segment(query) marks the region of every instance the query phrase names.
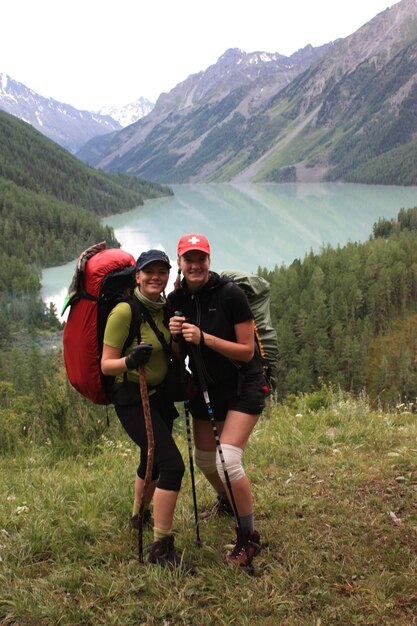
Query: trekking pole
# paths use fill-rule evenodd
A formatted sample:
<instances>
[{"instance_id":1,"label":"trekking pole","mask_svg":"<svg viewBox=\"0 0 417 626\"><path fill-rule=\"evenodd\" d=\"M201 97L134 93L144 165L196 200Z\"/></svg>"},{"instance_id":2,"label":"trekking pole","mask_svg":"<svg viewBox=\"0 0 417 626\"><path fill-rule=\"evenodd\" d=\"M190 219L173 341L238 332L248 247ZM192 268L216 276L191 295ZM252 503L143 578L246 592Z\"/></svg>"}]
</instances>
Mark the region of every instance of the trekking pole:
<instances>
[{"instance_id":1,"label":"trekking pole","mask_svg":"<svg viewBox=\"0 0 417 626\"><path fill-rule=\"evenodd\" d=\"M199 532L199 524L197 506L196 490L194 468L190 421L189 410L189 402L188 398L185 398L184 403L184 407L186 426L187 439L190 471L192 490L194 512L196 535L196 544L201 548L202 543ZM185 389L186 384L184 350L183 339L181 338L179 342L180 358L181 363L180 374L182 387ZM175 311L175 316L182 316L182 312Z\"/></svg>"},{"instance_id":2,"label":"trekking pole","mask_svg":"<svg viewBox=\"0 0 417 626\"><path fill-rule=\"evenodd\" d=\"M217 428L208 392L201 361L201 357L196 346L193 344L190 345L197 371L197 374L211 424L216 444L216 447L220 458L225 479L238 529L243 541L245 551L248 561L246 567L249 574L254 575L255 573L247 542L247 539L243 532L242 526L237 507L229 475L227 469Z\"/></svg>"},{"instance_id":3,"label":"trekking pole","mask_svg":"<svg viewBox=\"0 0 417 626\"><path fill-rule=\"evenodd\" d=\"M154 439L148 392L145 371L145 365L141 365L139 368L139 383L147 437L147 459L146 470L138 517L138 548L139 562L143 564L143 520L145 504L145 498L147 490L151 481L154 457Z\"/></svg>"}]
</instances>

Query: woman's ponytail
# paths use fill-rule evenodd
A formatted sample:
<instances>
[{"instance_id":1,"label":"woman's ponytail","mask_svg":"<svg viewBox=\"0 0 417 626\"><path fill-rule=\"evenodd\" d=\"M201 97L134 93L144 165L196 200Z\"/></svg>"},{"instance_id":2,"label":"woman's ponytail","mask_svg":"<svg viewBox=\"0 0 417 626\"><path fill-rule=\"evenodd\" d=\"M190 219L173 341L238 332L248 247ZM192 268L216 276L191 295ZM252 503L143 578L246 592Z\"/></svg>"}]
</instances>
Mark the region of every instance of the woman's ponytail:
<instances>
[{"instance_id":1,"label":"woman's ponytail","mask_svg":"<svg viewBox=\"0 0 417 626\"><path fill-rule=\"evenodd\" d=\"M181 270L179 267L177 277L174 283L174 290L178 290L181 286Z\"/></svg>"}]
</instances>

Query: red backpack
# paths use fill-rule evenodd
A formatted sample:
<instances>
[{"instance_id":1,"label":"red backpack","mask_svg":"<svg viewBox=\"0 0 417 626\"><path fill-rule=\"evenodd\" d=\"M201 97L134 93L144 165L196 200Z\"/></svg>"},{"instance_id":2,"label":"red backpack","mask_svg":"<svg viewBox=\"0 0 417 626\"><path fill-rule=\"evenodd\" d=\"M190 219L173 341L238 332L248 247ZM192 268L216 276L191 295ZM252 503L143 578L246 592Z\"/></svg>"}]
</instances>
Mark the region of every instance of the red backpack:
<instances>
[{"instance_id":1,"label":"red backpack","mask_svg":"<svg viewBox=\"0 0 417 626\"><path fill-rule=\"evenodd\" d=\"M84 251L77 260L76 269L62 313L70 306L69 314L63 330L63 350L65 366L70 383L78 392L96 404L105 405L110 404L109 394L114 378L102 374L100 364L105 326L109 313L118 302L125 301L132 302L131 295L135 286L136 261L132 255L120 249L106 249L106 243L102 242ZM130 331L122 352L132 343L135 335L135 323L134 312L132 306L132 321Z\"/></svg>"}]
</instances>

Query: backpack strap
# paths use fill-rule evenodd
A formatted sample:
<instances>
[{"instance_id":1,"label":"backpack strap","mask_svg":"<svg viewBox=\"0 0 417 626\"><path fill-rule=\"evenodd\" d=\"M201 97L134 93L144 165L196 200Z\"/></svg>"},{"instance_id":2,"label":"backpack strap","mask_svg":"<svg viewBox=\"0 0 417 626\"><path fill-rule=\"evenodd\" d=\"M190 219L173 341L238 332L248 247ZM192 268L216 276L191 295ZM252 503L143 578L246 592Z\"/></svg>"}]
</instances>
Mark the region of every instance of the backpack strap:
<instances>
[{"instance_id":1,"label":"backpack strap","mask_svg":"<svg viewBox=\"0 0 417 626\"><path fill-rule=\"evenodd\" d=\"M128 300L131 310L131 320L128 335L122 350L122 355L123 355L128 346L132 344L136 336L138 345L141 343L141 338L140 327L142 322L144 318L144 311L146 310L141 304L137 298L133 296L133 297Z\"/></svg>"},{"instance_id":2,"label":"backpack strap","mask_svg":"<svg viewBox=\"0 0 417 626\"><path fill-rule=\"evenodd\" d=\"M161 344L169 360L176 359L171 348L167 342L163 334L157 326L148 310L143 306L142 313L143 319L147 322L157 337Z\"/></svg>"},{"instance_id":3,"label":"backpack strap","mask_svg":"<svg viewBox=\"0 0 417 626\"><path fill-rule=\"evenodd\" d=\"M269 368L270 369L266 359L263 347L254 317L253 319L254 336L255 350L254 354L261 361L264 372ZM223 305L225 297L230 299L232 296L228 293L232 289L231 285L237 285L245 294L248 297L244 289L239 284L228 277L226 275L225 278L229 278L228 282L222 285L219 291L218 304L223 310L225 313L225 308ZM242 370L242 363L229 358L229 360L238 370Z\"/></svg>"},{"instance_id":4,"label":"backpack strap","mask_svg":"<svg viewBox=\"0 0 417 626\"><path fill-rule=\"evenodd\" d=\"M131 320L128 335L126 339L122 349L121 356L124 356L127 348L133 343L133 341L137 336L137 342L139 346L141 339L140 327L143 319L143 312L142 307L140 303L136 297L132 297L127 301L131 309ZM123 382L127 384L127 372L123 372Z\"/></svg>"},{"instance_id":5,"label":"backpack strap","mask_svg":"<svg viewBox=\"0 0 417 626\"><path fill-rule=\"evenodd\" d=\"M122 355L126 349L133 341L136 336L139 345L141 341L140 326L142 321L146 321L149 325L161 344L169 360L176 359L176 358L171 348L167 342L162 331L157 326L147 308L141 305L141 304L137 298L133 297L129 301L132 312L131 322L130 324L129 333L124 345Z\"/></svg>"}]
</instances>

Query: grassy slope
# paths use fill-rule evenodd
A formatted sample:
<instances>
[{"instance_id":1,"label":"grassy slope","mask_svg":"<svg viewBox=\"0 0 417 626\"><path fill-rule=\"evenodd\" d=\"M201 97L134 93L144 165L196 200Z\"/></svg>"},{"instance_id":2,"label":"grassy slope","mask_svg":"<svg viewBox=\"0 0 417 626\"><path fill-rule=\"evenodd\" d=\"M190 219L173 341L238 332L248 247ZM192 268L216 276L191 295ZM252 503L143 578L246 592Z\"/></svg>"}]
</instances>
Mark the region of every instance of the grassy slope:
<instances>
[{"instance_id":1,"label":"grassy slope","mask_svg":"<svg viewBox=\"0 0 417 626\"><path fill-rule=\"evenodd\" d=\"M0 484L0 624L32 626L41 624L148 625L279 625L294 626L361 624L407 626L417 624L416 559L417 510L416 505L416 421L413 413L372 414L364 397L355 404L348 398L334 395L328 408L310 412L306 403L293 408L273 408L271 418L259 422L246 452L246 468L254 486L258 529L266 545L256 561L256 578L223 566L221 556L232 535L232 520L214 519L201 523L200 533L204 544L200 550L195 544L191 490L187 473L175 518L178 544L198 569L195 578L138 564L136 538L128 535L127 522L130 512L133 475L138 454L116 430L86 455L60 458L55 448L35 449L0 460L0 472L4 479ZM197 491L200 508L211 503L212 497L201 475L197 473ZM176 436L187 459L184 425L178 420ZM151 540L150 530L145 530L145 549Z\"/></svg>"}]
</instances>

